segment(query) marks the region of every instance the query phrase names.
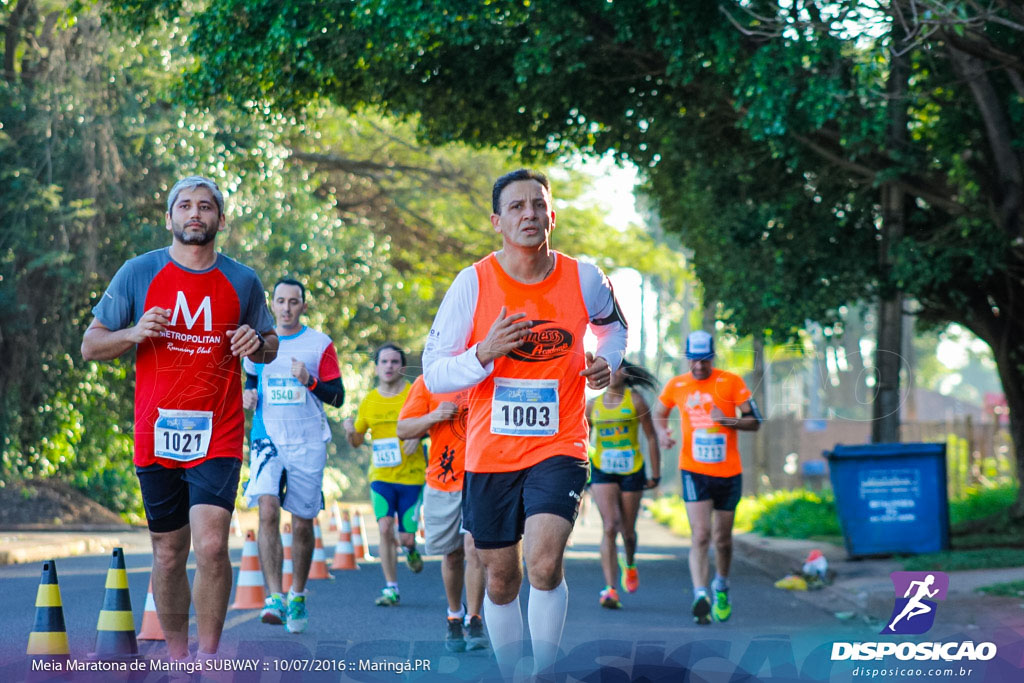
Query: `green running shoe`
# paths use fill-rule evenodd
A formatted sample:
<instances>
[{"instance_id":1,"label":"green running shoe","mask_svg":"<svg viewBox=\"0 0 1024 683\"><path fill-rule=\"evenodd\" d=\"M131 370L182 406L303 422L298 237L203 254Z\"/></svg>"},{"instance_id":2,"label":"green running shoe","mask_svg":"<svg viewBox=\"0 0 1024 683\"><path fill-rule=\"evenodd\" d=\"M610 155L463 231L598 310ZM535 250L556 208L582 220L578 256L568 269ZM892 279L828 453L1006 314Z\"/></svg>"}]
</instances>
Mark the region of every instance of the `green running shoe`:
<instances>
[{"instance_id":1,"label":"green running shoe","mask_svg":"<svg viewBox=\"0 0 1024 683\"><path fill-rule=\"evenodd\" d=\"M286 602L282 594L273 593L265 599L265 604L261 612L261 620L263 623L280 625L284 623L286 610Z\"/></svg>"},{"instance_id":2,"label":"green running shoe","mask_svg":"<svg viewBox=\"0 0 1024 683\"><path fill-rule=\"evenodd\" d=\"M379 606L393 606L398 605L400 598L399 593L397 588L389 587L385 587L382 591L380 596L376 597L375 604Z\"/></svg>"},{"instance_id":3,"label":"green running shoe","mask_svg":"<svg viewBox=\"0 0 1024 683\"><path fill-rule=\"evenodd\" d=\"M731 606L727 591L715 591L715 599L712 610L715 620L722 622L727 621L731 615Z\"/></svg>"},{"instance_id":4,"label":"green running shoe","mask_svg":"<svg viewBox=\"0 0 1024 683\"><path fill-rule=\"evenodd\" d=\"M710 614L712 609L711 602L707 596L702 593L694 601L692 607L692 612L695 622L699 625L709 625L712 621Z\"/></svg>"},{"instance_id":5,"label":"green running shoe","mask_svg":"<svg viewBox=\"0 0 1024 683\"><path fill-rule=\"evenodd\" d=\"M412 549L407 552L406 563L410 570L414 573L419 573L423 570L424 564L420 554L416 549Z\"/></svg>"},{"instance_id":6,"label":"green running shoe","mask_svg":"<svg viewBox=\"0 0 1024 683\"><path fill-rule=\"evenodd\" d=\"M308 622L308 615L305 595L291 595L288 602L286 627L289 632L295 634L305 632Z\"/></svg>"}]
</instances>

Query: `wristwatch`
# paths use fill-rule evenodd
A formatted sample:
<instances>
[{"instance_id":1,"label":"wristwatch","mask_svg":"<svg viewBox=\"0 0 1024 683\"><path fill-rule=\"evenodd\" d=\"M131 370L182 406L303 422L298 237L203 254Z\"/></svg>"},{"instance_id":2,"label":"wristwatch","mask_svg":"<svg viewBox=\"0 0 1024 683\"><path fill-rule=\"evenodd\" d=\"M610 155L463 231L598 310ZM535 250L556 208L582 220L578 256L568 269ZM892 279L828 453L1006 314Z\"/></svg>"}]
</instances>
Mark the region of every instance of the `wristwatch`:
<instances>
[{"instance_id":1,"label":"wristwatch","mask_svg":"<svg viewBox=\"0 0 1024 683\"><path fill-rule=\"evenodd\" d=\"M265 345L265 339L261 333L257 330L253 330L259 342L259 345L256 351L257 352L263 349Z\"/></svg>"}]
</instances>

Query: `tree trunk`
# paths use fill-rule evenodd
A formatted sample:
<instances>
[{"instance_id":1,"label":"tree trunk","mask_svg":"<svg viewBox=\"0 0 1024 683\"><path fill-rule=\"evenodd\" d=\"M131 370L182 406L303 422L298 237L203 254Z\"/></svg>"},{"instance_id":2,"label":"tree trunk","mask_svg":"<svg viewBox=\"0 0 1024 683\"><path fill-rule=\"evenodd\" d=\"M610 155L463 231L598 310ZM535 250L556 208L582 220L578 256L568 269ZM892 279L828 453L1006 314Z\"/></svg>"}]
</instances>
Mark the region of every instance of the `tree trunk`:
<instances>
[{"instance_id":1,"label":"tree trunk","mask_svg":"<svg viewBox=\"0 0 1024 683\"><path fill-rule=\"evenodd\" d=\"M752 377L752 394L763 416L767 416L770 412L767 400L767 379L764 338L762 334L755 334L753 339L754 365ZM763 478L769 471L767 435L766 429L767 424L762 424L761 428L754 434L754 460L755 478L754 489L756 493L763 493L765 488L762 484Z\"/></svg>"},{"instance_id":2,"label":"tree trunk","mask_svg":"<svg viewBox=\"0 0 1024 683\"><path fill-rule=\"evenodd\" d=\"M873 405L872 434L872 442L900 442L900 378L903 322L902 315L903 299L902 292L894 288L883 293L879 304L877 340L875 357L876 377L876 392ZM897 157L907 147L907 88L908 70L906 57L898 52L897 34L899 23L894 20L890 58L890 72L888 82L888 146L891 154ZM903 237L906 215L906 196L897 178L882 187L882 225L883 238L880 245L880 260L882 275L887 280L891 269L891 250Z\"/></svg>"},{"instance_id":3,"label":"tree trunk","mask_svg":"<svg viewBox=\"0 0 1024 683\"><path fill-rule=\"evenodd\" d=\"M1016 520L1024 520L1024 352L1016 342L1007 340L1005 336L1001 340L986 339L992 348L1009 410L1009 427L1015 456L1017 481L1020 485L1017 499L1011 508L1010 517ZM1023 326L1017 323L1018 328Z\"/></svg>"}]
</instances>

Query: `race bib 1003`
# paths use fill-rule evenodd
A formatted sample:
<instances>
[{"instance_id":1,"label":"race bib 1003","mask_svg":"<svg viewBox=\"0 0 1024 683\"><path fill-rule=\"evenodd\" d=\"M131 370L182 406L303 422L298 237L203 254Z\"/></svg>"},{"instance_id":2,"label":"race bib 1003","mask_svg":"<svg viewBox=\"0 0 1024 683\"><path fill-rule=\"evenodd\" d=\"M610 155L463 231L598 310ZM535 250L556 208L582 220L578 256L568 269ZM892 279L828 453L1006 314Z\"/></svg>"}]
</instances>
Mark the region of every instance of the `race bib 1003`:
<instances>
[{"instance_id":1,"label":"race bib 1003","mask_svg":"<svg viewBox=\"0 0 1024 683\"><path fill-rule=\"evenodd\" d=\"M558 380L536 380L499 378L494 379L494 391L491 408L491 433L500 435L521 436L552 436L558 433L559 421L559 403Z\"/></svg>"},{"instance_id":2,"label":"race bib 1003","mask_svg":"<svg viewBox=\"0 0 1024 683\"><path fill-rule=\"evenodd\" d=\"M158 408L159 415L154 425L154 452L157 457L165 458L186 462L206 457L212 435L212 425L213 411L174 410Z\"/></svg>"}]
</instances>

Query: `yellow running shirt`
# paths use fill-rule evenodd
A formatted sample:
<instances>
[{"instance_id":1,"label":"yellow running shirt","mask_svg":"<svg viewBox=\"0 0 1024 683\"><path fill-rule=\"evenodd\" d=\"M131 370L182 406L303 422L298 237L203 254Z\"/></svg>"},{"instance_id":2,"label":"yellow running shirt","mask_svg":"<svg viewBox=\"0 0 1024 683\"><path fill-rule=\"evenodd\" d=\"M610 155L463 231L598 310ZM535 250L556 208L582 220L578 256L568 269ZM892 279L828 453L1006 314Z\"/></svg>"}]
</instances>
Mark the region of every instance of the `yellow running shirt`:
<instances>
[{"instance_id":1,"label":"yellow running shirt","mask_svg":"<svg viewBox=\"0 0 1024 683\"><path fill-rule=\"evenodd\" d=\"M606 474L631 474L643 468L644 462L639 446L638 432L640 424L635 406L633 402L631 389L625 388L620 404L613 409L604 405L604 393L594 401L591 415L596 441L596 449L592 456L593 466Z\"/></svg>"},{"instance_id":2,"label":"yellow running shirt","mask_svg":"<svg viewBox=\"0 0 1024 683\"><path fill-rule=\"evenodd\" d=\"M396 431L399 414L410 392L411 386L408 382L397 396L383 397L377 389L370 391L360 404L355 422L355 431L362 433L370 432L372 454L368 477L369 481L378 481L397 484L422 485L425 481L425 460L422 449L418 448L410 455L404 455Z\"/></svg>"}]
</instances>

